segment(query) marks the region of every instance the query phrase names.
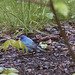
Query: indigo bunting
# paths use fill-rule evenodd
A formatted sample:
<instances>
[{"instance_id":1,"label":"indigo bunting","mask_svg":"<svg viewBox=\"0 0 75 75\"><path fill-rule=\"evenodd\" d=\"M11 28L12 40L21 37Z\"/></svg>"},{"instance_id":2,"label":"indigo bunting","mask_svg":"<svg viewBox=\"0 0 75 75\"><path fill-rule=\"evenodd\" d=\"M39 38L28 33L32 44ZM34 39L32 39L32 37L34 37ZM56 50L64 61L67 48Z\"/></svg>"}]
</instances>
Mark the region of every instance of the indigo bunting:
<instances>
[{"instance_id":1,"label":"indigo bunting","mask_svg":"<svg viewBox=\"0 0 75 75\"><path fill-rule=\"evenodd\" d=\"M46 51L42 49L38 46L37 45L33 40L28 37L24 35L23 34L20 38L20 40L28 49L28 51L32 51L32 50L36 52L37 48L38 49L41 51L46 52Z\"/></svg>"}]
</instances>

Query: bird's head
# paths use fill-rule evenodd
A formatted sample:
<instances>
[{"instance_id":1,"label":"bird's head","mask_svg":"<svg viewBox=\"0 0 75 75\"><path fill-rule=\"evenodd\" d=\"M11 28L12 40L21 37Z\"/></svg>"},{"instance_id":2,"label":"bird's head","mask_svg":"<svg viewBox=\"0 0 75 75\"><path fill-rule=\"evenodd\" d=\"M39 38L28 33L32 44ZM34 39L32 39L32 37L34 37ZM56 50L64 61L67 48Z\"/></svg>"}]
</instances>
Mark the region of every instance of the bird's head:
<instances>
[{"instance_id":1,"label":"bird's head","mask_svg":"<svg viewBox=\"0 0 75 75\"><path fill-rule=\"evenodd\" d=\"M21 37L20 35L20 40L23 40L27 38L27 36L23 35Z\"/></svg>"},{"instance_id":2,"label":"bird's head","mask_svg":"<svg viewBox=\"0 0 75 75\"><path fill-rule=\"evenodd\" d=\"M21 41L24 42L31 42L32 44L33 40L28 37L24 35L23 34L20 38Z\"/></svg>"}]
</instances>

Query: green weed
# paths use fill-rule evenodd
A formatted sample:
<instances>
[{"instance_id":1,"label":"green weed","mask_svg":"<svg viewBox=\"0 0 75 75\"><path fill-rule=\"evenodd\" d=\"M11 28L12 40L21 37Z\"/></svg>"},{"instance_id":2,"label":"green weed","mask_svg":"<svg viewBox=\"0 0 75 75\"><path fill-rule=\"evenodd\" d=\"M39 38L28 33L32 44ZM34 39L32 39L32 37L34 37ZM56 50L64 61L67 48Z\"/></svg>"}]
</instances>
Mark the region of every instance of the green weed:
<instances>
[{"instance_id":1,"label":"green weed","mask_svg":"<svg viewBox=\"0 0 75 75\"><path fill-rule=\"evenodd\" d=\"M52 22L53 19L54 21L54 17L51 10L50 11L50 7L43 6L41 5L42 6L33 3L21 1L13 0L0 0L0 29L1 31L3 26L4 27L7 29L2 31L6 32L7 31L15 33L17 31L15 30L20 30L24 31L24 33L32 32L33 29L35 29L35 30L43 28L44 24L48 24ZM70 12L69 11L69 16L65 19L64 18L62 15L57 12L58 15L61 21L62 20L67 20L73 18L71 19L75 19L74 4L75 1L73 0L63 0L64 4L65 2L66 4L69 8ZM49 3L49 0L37 0L41 2ZM57 0L55 1L53 2L55 3L59 1ZM46 17L48 16L48 13L51 18ZM58 0L60 1L62 0Z\"/></svg>"}]
</instances>

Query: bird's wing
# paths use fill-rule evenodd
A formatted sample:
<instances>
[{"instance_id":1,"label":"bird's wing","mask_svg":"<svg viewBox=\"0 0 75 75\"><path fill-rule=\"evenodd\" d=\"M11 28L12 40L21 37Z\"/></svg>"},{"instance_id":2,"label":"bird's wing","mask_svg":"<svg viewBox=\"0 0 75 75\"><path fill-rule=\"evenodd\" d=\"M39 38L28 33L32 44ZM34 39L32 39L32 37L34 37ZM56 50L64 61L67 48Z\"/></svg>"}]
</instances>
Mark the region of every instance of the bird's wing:
<instances>
[{"instance_id":1,"label":"bird's wing","mask_svg":"<svg viewBox=\"0 0 75 75\"><path fill-rule=\"evenodd\" d=\"M32 49L36 49L37 47L36 43L35 42L31 42L27 44L26 45L26 46L32 48Z\"/></svg>"},{"instance_id":2,"label":"bird's wing","mask_svg":"<svg viewBox=\"0 0 75 75\"><path fill-rule=\"evenodd\" d=\"M29 48L34 49L38 46L36 44L32 39L28 38L27 39L22 41L25 45L25 46Z\"/></svg>"}]
</instances>

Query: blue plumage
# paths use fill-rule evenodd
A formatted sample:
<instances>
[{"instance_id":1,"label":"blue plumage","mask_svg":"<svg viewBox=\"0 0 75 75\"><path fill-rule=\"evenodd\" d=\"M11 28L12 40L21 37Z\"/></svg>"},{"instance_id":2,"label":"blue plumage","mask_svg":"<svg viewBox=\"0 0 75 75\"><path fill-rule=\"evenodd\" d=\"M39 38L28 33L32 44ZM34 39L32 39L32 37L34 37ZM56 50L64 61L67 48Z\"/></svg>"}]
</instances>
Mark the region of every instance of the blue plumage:
<instances>
[{"instance_id":1,"label":"blue plumage","mask_svg":"<svg viewBox=\"0 0 75 75\"><path fill-rule=\"evenodd\" d=\"M40 51L46 52L46 51L42 49L38 46L37 45L33 40L24 35L23 34L20 38L20 39L23 43L28 49L28 51L34 50L36 52L37 49L42 50Z\"/></svg>"}]
</instances>

